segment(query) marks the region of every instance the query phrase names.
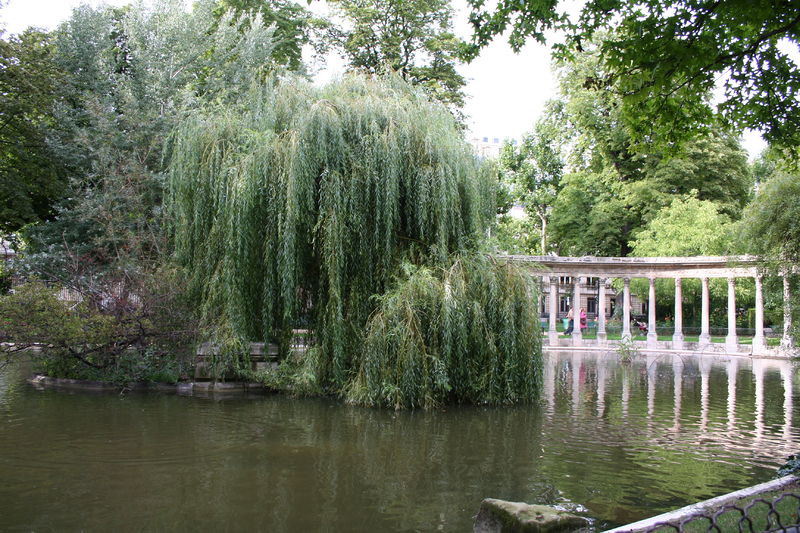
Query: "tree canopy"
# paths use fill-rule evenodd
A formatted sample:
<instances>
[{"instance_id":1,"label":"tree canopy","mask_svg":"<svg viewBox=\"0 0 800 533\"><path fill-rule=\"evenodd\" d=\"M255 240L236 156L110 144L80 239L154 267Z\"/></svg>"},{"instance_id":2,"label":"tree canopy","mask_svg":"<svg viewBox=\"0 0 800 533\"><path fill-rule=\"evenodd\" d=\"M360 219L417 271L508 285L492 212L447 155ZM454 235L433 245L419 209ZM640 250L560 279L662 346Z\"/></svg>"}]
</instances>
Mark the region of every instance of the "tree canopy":
<instances>
[{"instance_id":1,"label":"tree canopy","mask_svg":"<svg viewBox=\"0 0 800 533\"><path fill-rule=\"evenodd\" d=\"M54 128L53 107L60 97L59 84L60 71L53 59L54 48L51 36L36 30L29 30L17 36L1 36L0 41L0 232L14 232L27 224L50 218L54 215L53 205L64 194L67 184L66 171L47 142L48 130Z\"/></svg>"},{"instance_id":2,"label":"tree canopy","mask_svg":"<svg viewBox=\"0 0 800 533\"><path fill-rule=\"evenodd\" d=\"M568 12L566 3L555 0L501 0L490 8L481 0L469 0L472 10L470 21L474 29L473 41L466 49L466 57L474 57L491 39L511 28L509 43L518 51L528 38L545 43L551 30L560 33L564 39L553 46L560 57L569 58L581 52L602 30L613 26L614 32L602 34L600 55L610 86L623 97L622 116L637 141L649 142L655 137L666 143L679 141L708 124L713 115L736 128L746 127L762 131L770 143L793 147L800 145L800 103L795 95L800 81L800 66L790 55L797 52L800 35L800 4L787 0L768 2L702 0L698 1L632 0L588 1L575 16ZM709 95L720 77L723 81L723 99L717 107L712 104Z\"/></svg>"},{"instance_id":3,"label":"tree canopy","mask_svg":"<svg viewBox=\"0 0 800 533\"><path fill-rule=\"evenodd\" d=\"M466 81L456 70L457 56L461 42L452 32L453 11L448 0L333 0L332 5L351 27L335 29L332 33L338 46L351 67L373 73L395 71L405 80L413 84L422 86L430 96L446 105L457 115L464 102L465 95L463 91Z\"/></svg>"},{"instance_id":4,"label":"tree canopy","mask_svg":"<svg viewBox=\"0 0 800 533\"><path fill-rule=\"evenodd\" d=\"M450 399L503 402L529 398L533 389L508 376L493 388L478 374L462 381L456 373L485 357L503 373L522 368L535 387L538 348L536 309L528 305L534 288L520 271L471 255L494 212L492 182L459 134L453 116L397 77L376 81L354 75L318 90L294 78L253 91L243 107L214 107L194 114L177 130L170 168L170 212L178 261L190 272L192 291L216 329L218 341L270 340L285 346L292 328L305 325L312 331L313 345L291 380L313 390L344 394L350 389L354 401L402 406L431 405ZM398 371L378 376L366 368L380 360ZM371 340L364 346L364 332L369 321ZM395 289L401 308L386 293ZM377 330L378 306L385 322ZM409 341L402 347L396 346L398 337ZM352 381L359 374L359 387Z\"/></svg>"}]
</instances>

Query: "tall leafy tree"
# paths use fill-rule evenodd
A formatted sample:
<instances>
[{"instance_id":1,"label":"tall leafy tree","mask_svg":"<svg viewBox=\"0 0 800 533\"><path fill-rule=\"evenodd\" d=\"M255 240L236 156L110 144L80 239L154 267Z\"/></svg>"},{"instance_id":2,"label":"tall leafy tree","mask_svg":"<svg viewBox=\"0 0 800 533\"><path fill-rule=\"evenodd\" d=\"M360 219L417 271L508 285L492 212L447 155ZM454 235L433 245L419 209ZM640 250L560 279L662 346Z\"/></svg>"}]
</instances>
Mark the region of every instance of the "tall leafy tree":
<instances>
[{"instance_id":1,"label":"tall leafy tree","mask_svg":"<svg viewBox=\"0 0 800 533\"><path fill-rule=\"evenodd\" d=\"M381 79L353 74L319 89L287 77L277 86L251 92L245 106L227 106L200 111L180 126L170 167L170 218L174 223L177 258L190 272L192 291L232 356L248 341L259 339L281 342L286 356L288 337L302 319L311 332L310 348L302 358L286 357L272 383L297 391L343 395L355 402L400 407L429 406L452 401L507 403L532 400L538 387L540 372L538 321L533 283L522 270L476 253L478 241L494 214L493 177L485 172L461 136L452 115L396 76Z\"/></svg>"},{"instance_id":2,"label":"tall leafy tree","mask_svg":"<svg viewBox=\"0 0 800 533\"><path fill-rule=\"evenodd\" d=\"M624 120L621 98L609 89L609 73L603 66L598 49L588 42L586 50L572 61L560 64L563 112L556 117L560 122L560 129L568 139L570 176L564 178L562 190L553 206L551 230L559 254L629 255L630 242L641 228L676 197L696 189L698 198L715 202L731 217L738 218L751 193L752 179L746 157L736 138L725 132L713 128L685 140L682 151L638 149Z\"/></svg>"},{"instance_id":3,"label":"tall leafy tree","mask_svg":"<svg viewBox=\"0 0 800 533\"><path fill-rule=\"evenodd\" d=\"M349 26L334 32L337 45L352 68L377 73L388 70L396 72L406 81L423 87L429 95L447 105L456 114L463 105L465 96L463 91L466 81L457 71L457 53L461 44L452 31L452 19L453 11L448 0L335 0L331 3Z\"/></svg>"},{"instance_id":4,"label":"tall leafy tree","mask_svg":"<svg viewBox=\"0 0 800 533\"><path fill-rule=\"evenodd\" d=\"M0 233L14 232L27 224L50 218L54 215L53 205L66 192L66 170L47 143L48 131L56 127L52 109L61 94L61 74L53 58L52 35L31 29L19 35L0 35Z\"/></svg>"},{"instance_id":5,"label":"tall leafy tree","mask_svg":"<svg viewBox=\"0 0 800 533\"><path fill-rule=\"evenodd\" d=\"M182 0L161 0L151 5L138 4L124 8L80 6L55 34L53 60L64 75L60 81L64 96L55 108L56 129L49 130L49 147L69 170L69 197L58 206L58 215L54 221L29 230L29 257L36 268L47 269L46 277L60 276L66 258L74 254L101 270L107 267L131 273L159 261L165 244L161 223L162 174L170 133L190 109L218 99L235 101L239 92L277 68L271 54L272 32L259 23L243 31L232 23L233 15L227 14L218 25L212 1L198 2L190 13Z\"/></svg>"},{"instance_id":6,"label":"tall leafy tree","mask_svg":"<svg viewBox=\"0 0 800 533\"><path fill-rule=\"evenodd\" d=\"M303 58L303 46L310 45L319 51L327 48L322 39L324 32L329 26L329 22L314 15L298 3L291 0L217 0L214 12L218 22L228 13L235 13L233 19L225 22L234 24L243 29L249 28L254 16L258 14L260 23L274 31L274 42L272 54L274 61L293 71L300 71L304 69Z\"/></svg>"},{"instance_id":7,"label":"tall leafy tree","mask_svg":"<svg viewBox=\"0 0 800 533\"><path fill-rule=\"evenodd\" d=\"M708 124L713 115L738 128L746 127L761 130L770 142L792 147L800 145L800 102L796 97L796 89L800 81L800 66L791 58L790 50L796 51L800 40L800 4L787 0L767 2L700 0L649 0L645 2L634 0L589 1L585 3L576 18L567 14L564 3L553 0L501 0L490 8L481 0L470 0L473 9L470 18L474 31L473 41L466 54L472 57L492 39L511 26L510 43L517 50L530 38L545 43L547 30L561 30L566 37L555 49L564 58L574 57L600 30L615 26L616 32L603 35L600 50L602 63L610 75L613 88L622 98L622 115L637 140L648 142L657 137L664 141L682 140ZM715 107L707 96L721 76L724 80L723 102Z\"/></svg>"},{"instance_id":8,"label":"tall leafy tree","mask_svg":"<svg viewBox=\"0 0 800 533\"><path fill-rule=\"evenodd\" d=\"M561 144L560 133L556 121L542 118L536 125L533 131L524 136L519 146L507 142L503 147L499 160L498 170L502 178L510 187L514 199L522 204L528 216L536 220L539 232L539 253L547 254L547 231L552 208L561 187L561 181L564 165L561 153ZM552 103L549 113L553 116L558 112L554 107L558 103Z\"/></svg>"}]
</instances>

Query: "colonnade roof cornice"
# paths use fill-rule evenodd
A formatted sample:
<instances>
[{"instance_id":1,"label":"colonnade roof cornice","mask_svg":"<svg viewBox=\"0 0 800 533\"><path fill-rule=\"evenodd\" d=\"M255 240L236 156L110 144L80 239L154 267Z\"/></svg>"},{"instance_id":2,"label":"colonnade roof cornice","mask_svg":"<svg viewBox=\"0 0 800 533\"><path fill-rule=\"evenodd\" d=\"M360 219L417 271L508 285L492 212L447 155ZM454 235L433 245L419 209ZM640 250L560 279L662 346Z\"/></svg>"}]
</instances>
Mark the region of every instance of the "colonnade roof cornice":
<instances>
[{"instance_id":1,"label":"colonnade roof cornice","mask_svg":"<svg viewBox=\"0 0 800 533\"><path fill-rule=\"evenodd\" d=\"M580 276L614 278L701 278L752 277L758 274L758 269L762 264L762 260L755 256L705 256L683 257L606 257L586 256L580 257L509 255L499 255L498 258L503 258L514 262L527 264L535 271L543 275L556 276Z\"/></svg>"}]
</instances>

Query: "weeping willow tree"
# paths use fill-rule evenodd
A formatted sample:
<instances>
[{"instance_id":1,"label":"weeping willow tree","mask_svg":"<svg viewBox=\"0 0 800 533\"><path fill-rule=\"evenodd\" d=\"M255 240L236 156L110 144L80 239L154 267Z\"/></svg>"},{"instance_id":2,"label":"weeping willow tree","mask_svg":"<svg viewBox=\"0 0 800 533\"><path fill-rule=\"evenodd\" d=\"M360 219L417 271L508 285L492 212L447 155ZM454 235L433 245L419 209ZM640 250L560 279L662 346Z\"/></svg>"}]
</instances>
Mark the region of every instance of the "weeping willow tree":
<instances>
[{"instance_id":1,"label":"weeping willow tree","mask_svg":"<svg viewBox=\"0 0 800 533\"><path fill-rule=\"evenodd\" d=\"M215 327L216 341L234 347L255 339L277 343L285 356L292 329L304 324L312 333L313 345L299 362L284 365L284 372L294 372L295 383L304 375L304 390L346 395L363 404L429 405L450 399L499 402L530 398L538 383L536 365L539 349L534 288L525 275L508 266L495 265L474 252L494 211L493 183L460 136L451 114L399 80L350 76L320 88L290 77L254 90L239 105L196 112L174 134L169 175L169 205L177 259L188 269L193 296L202 306L206 323ZM415 323L387 307L391 294L407 293L423 274L401 275L412 266L437 282L440 296L408 301L408 309L431 330L412 347L409 343ZM370 370L386 358L405 358L406 374L435 367L436 394L429 386L412 386L400 396L378 392L403 376L374 378ZM482 376L480 366L493 353L502 387ZM522 350L532 363L514 378ZM437 309L435 320L425 314L428 307ZM382 354L388 345L396 346L394 355ZM380 319L394 324L381 329Z\"/></svg>"}]
</instances>

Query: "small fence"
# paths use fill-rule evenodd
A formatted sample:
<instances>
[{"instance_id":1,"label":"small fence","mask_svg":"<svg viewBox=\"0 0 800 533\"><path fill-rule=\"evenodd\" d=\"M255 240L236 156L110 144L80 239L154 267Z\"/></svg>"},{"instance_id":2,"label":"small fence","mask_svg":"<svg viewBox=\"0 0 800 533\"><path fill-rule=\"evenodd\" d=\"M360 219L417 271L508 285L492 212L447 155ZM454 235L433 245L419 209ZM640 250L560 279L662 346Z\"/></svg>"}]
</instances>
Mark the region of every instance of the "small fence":
<instances>
[{"instance_id":1,"label":"small fence","mask_svg":"<svg viewBox=\"0 0 800 533\"><path fill-rule=\"evenodd\" d=\"M722 533L735 532L739 533L774 532L800 533L800 479L793 475L725 495L629 525L614 529L607 533L651 533L685 532L689 533L712 532Z\"/></svg>"}]
</instances>

